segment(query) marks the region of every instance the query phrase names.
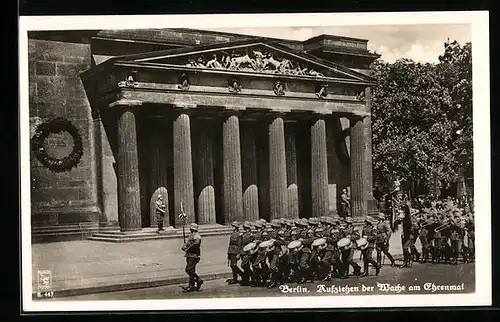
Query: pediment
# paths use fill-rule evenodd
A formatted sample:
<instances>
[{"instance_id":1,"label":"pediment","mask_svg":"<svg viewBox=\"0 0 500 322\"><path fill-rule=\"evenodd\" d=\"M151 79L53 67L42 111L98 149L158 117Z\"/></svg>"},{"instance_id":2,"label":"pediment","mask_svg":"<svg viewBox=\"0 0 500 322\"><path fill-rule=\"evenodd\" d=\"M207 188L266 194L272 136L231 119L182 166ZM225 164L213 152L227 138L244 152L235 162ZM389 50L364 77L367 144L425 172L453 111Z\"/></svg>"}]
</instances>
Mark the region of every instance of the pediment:
<instances>
[{"instance_id":1,"label":"pediment","mask_svg":"<svg viewBox=\"0 0 500 322\"><path fill-rule=\"evenodd\" d=\"M318 79L340 79L363 82L373 82L372 78L349 68L302 53L292 51L290 48L272 43L261 41L246 41L221 44L209 46L200 46L119 57L114 58L117 60L145 64L172 66L181 66L185 68L220 71L224 71L282 75Z\"/></svg>"}]
</instances>

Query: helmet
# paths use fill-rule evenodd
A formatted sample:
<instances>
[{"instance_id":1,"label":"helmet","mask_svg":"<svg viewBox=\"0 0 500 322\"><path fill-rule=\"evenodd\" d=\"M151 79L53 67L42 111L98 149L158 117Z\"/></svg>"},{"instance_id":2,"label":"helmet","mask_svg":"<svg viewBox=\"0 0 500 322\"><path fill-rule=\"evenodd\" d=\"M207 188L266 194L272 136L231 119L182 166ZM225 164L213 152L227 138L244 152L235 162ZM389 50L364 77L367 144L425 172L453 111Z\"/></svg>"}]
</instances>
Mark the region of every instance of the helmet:
<instances>
[{"instance_id":1,"label":"helmet","mask_svg":"<svg viewBox=\"0 0 500 322\"><path fill-rule=\"evenodd\" d=\"M245 222L243 225L244 229L245 228L251 229L251 224L249 222Z\"/></svg>"},{"instance_id":2,"label":"helmet","mask_svg":"<svg viewBox=\"0 0 500 322\"><path fill-rule=\"evenodd\" d=\"M198 231L198 224L194 223L191 223L189 227L190 230Z\"/></svg>"},{"instance_id":3,"label":"helmet","mask_svg":"<svg viewBox=\"0 0 500 322\"><path fill-rule=\"evenodd\" d=\"M353 221L351 217L347 217L345 220L345 222L350 224L354 222Z\"/></svg>"},{"instance_id":4,"label":"helmet","mask_svg":"<svg viewBox=\"0 0 500 322\"><path fill-rule=\"evenodd\" d=\"M239 223L237 221L233 221L231 224L232 227L238 228L239 227Z\"/></svg>"}]
</instances>

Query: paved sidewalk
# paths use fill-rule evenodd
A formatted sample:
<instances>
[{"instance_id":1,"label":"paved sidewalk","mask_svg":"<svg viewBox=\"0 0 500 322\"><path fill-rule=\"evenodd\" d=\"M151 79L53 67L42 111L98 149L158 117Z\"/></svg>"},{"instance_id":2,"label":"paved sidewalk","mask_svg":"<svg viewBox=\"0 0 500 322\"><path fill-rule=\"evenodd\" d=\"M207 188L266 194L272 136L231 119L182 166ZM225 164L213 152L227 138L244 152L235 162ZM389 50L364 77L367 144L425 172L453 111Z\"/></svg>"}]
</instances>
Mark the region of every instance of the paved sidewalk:
<instances>
[{"instance_id":1,"label":"paved sidewalk","mask_svg":"<svg viewBox=\"0 0 500 322\"><path fill-rule=\"evenodd\" d=\"M183 239L174 239L154 240L124 243L105 243L91 240L62 242L32 245L32 283L34 297L38 290L38 270L50 270L52 274L52 290L56 296L66 296L123 290L137 288L183 283L187 280L184 270L185 266L185 259L181 250ZM206 279L229 278L230 272L226 257L228 239L227 235L204 237L202 243L202 259L198 267L198 273ZM395 255L401 254L401 243L398 234L393 234L390 252ZM359 261L359 253L355 257Z\"/></svg>"}]
</instances>

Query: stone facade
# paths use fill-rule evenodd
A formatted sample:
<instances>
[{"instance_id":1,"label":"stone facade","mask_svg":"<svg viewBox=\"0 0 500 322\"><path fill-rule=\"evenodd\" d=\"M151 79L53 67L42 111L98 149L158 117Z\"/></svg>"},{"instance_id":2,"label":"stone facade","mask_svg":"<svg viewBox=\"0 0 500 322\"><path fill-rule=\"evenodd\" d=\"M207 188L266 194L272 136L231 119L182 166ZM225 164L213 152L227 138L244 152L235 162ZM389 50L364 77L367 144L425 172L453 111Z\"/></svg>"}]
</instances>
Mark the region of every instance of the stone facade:
<instances>
[{"instance_id":1,"label":"stone facade","mask_svg":"<svg viewBox=\"0 0 500 322\"><path fill-rule=\"evenodd\" d=\"M173 49L188 46L220 44L252 38L237 35L185 30L161 30L133 31L96 31L77 37L63 33L37 34L29 37L30 127L32 135L38 124L53 117L65 117L78 128L83 139L84 153L80 163L69 172L55 173L45 168L31 153L31 185L32 223L34 227L54 227L89 222L107 225L120 221L125 230L133 230L156 225L156 219L151 209L152 202L159 190L167 194L168 212L177 214L167 223L175 227L180 200L189 199L184 204L193 220L202 224L227 223L229 219L222 212L234 212L240 214L231 219L249 219L287 216L296 217L318 216L329 210L336 211L339 193L342 188L351 186L350 143L349 136L344 140L337 140L351 123L341 114L320 119L303 121L279 117L264 124L251 118L228 115L226 121L210 125L214 130L211 136L199 130L208 120L183 114L170 121L150 115L124 113L119 117L99 113L101 101L93 97L92 88L84 88L80 78L81 73L114 56ZM358 72L366 73L368 63L378 57L366 51L366 41L347 38L341 39L320 36L304 42L281 41L282 45L296 51L307 51L311 55L341 63ZM357 141L356 157L364 162L360 168L363 185L355 188L361 199L370 205L371 193L371 131L368 116L356 131ZM72 147L71 138L64 134L50 136L46 143L50 155L60 157L68 155ZM119 175L137 167L138 178L120 179L129 182L119 189ZM339 46L351 46L350 51L367 55L355 63ZM318 46L328 47L331 56L323 57ZM228 197L235 193L232 203L224 202L221 191ZM116 158L123 152L128 156L119 166ZM281 149L269 151L270 141ZM322 184L319 188L310 183L313 178ZM223 158L225 154L235 156L230 158L234 164ZM274 160L275 168L262 163ZM269 199L281 200L279 205L270 203ZM140 212L140 221L135 223L137 216L131 212ZM133 199L129 199L131 190L137 191ZM117 148L126 144L130 151ZM192 173L183 171L187 166ZM321 201L313 205L312 199ZM304 152L312 149L312 155ZM134 140L135 147L129 145ZM239 135L238 142L233 141Z\"/></svg>"}]
</instances>

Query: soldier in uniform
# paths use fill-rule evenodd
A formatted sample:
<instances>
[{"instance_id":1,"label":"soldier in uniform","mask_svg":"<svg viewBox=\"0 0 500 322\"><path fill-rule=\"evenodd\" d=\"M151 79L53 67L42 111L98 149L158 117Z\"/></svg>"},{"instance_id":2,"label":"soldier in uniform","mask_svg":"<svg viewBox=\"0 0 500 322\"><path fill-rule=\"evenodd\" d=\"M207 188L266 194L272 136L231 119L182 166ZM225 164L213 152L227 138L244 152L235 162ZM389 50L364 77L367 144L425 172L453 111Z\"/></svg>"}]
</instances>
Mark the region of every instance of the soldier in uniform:
<instances>
[{"instance_id":1,"label":"soldier in uniform","mask_svg":"<svg viewBox=\"0 0 500 322\"><path fill-rule=\"evenodd\" d=\"M354 260L354 252L356 248L356 243L352 241L359 239L359 235L356 233L354 237L347 235L343 238L349 239L349 243L347 246L340 248L341 258L342 270L342 274L341 279L347 279L349 275L349 268L353 266L354 274L359 277L361 272L361 268Z\"/></svg>"},{"instance_id":2,"label":"soldier in uniform","mask_svg":"<svg viewBox=\"0 0 500 322\"><path fill-rule=\"evenodd\" d=\"M417 220L413 217L412 220L410 231L410 255L416 262L420 261L420 257L421 255L418 251L415 245L415 243L419 235L419 226Z\"/></svg>"},{"instance_id":3,"label":"soldier in uniform","mask_svg":"<svg viewBox=\"0 0 500 322\"><path fill-rule=\"evenodd\" d=\"M393 257L389 252L389 242L392 232L389 222L385 220L386 216L382 213L379 213L378 218L379 220L376 227L377 235L375 246L377 253L377 264L380 266L382 263L382 253L390 260L391 266L395 266L395 261Z\"/></svg>"},{"instance_id":4,"label":"soldier in uniform","mask_svg":"<svg viewBox=\"0 0 500 322\"><path fill-rule=\"evenodd\" d=\"M164 222L164 218L166 207L166 206L163 200L163 196L160 194L157 199L155 206L156 206L155 211L157 219L157 224L158 228L157 233L159 233L164 230L163 226Z\"/></svg>"},{"instance_id":5,"label":"soldier in uniform","mask_svg":"<svg viewBox=\"0 0 500 322\"><path fill-rule=\"evenodd\" d=\"M249 253L245 252L241 249L240 255L242 260L241 262L241 266L243 270L243 274L242 279L240 285L245 286L250 285L250 281L253 280L253 273L251 269L251 263L252 257ZM251 230L251 225L246 221L243 225L244 233L243 231L242 239L241 244L242 242L243 247L249 244L254 241L254 237L250 230Z\"/></svg>"},{"instance_id":6,"label":"soldier in uniform","mask_svg":"<svg viewBox=\"0 0 500 322\"><path fill-rule=\"evenodd\" d=\"M242 241L242 237L243 233L239 231L239 223L234 221L231 225L234 230L230 236L228 249L227 254L228 252L228 261L232 272L233 278L227 281L230 284L234 284L238 283L238 276L243 277L243 272L237 265L238 260L240 257L242 246L243 248Z\"/></svg>"},{"instance_id":7,"label":"soldier in uniform","mask_svg":"<svg viewBox=\"0 0 500 322\"><path fill-rule=\"evenodd\" d=\"M469 262L473 262L475 257L475 231L474 218L472 213L469 213L468 217L465 224L465 230L467 233L467 253L468 253L467 257Z\"/></svg>"},{"instance_id":8,"label":"soldier in uniform","mask_svg":"<svg viewBox=\"0 0 500 322\"><path fill-rule=\"evenodd\" d=\"M368 244L366 248L361 251L363 259L364 271L361 276L369 276L368 268L369 270L369 264L371 264L375 267L376 271L376 275L378 275L380 271L381 266L377 262L373 260L372 256L375 245L376 237L377 233L371 218L367 216L365 220L365 225L361 231L361 236L367 240Z\"/></svg>"},{"instance_id":9,"label":"soldier in uniform","mask_svg":"<svg viewBox=\"0 0 500 322\"><path fill-rule=\"evenodd\" d=\"M302 240L301 244L298 248L298 257L297 255L298 263L298 276L299 280L298 283L301 284L305 283L311 280L311 276L310 263L309 263L311 256L311 248L312 240L307 238Z\"/></svg>"},{"instance_id":10,"label":"soldier in uniform","mask_svg":"<svg viewBox=\"0 0 500 322\"><path fill-rule=\"evenodd\" d=\"M429 238L429 229L432 225L433 221L428 219L426 220L422 220L420 223L420 227L418 235L420 237L418 237L421 243L422 250L421 263L425 263L427 260L430 253L431 255L431 246Z\"/></svg>"},{"instance_id":11,"label":"soldier in uniform","mask_svg":"<svg viewBox=\"0 0 500 322\"><path fill-rule=\"evenodd\" d=\"M413 223L412 225L411 209L408 201L403 207L403 211L400 213L395 221L395 225L398 226L400 223L402 226L402 231L401 238L403 253L403 265L399 268L403 268L411 266L411 254L410 250L411 242L412 229Z\"/></svg>"},{"instance_id":12,"label":"soldier in uniform","mask_svg":"<svg viewBox=\"0 0 500 322\"><path fill-rule=\"evenodd\" d=\"M273 228L269 231L269 237L272 239L276 240L278 237L278 232L281 228L282 227L281 220L272 220L270 224L271 228Z\"/></svg>"},{"instance_id":13,"label":"soldier in uniform","mask_svg":"<svg viewBox=\"0 0 500 322\"><path fill-rule=\"evenodd\" d=\"M183 245L182 250L185 251L186 262L186 266L185 271L189 277L189 283L188 287L184 288L185 292L199 291L204 281L196 274L196 264L200 261L201 251L201 237L198 231L198 226L195 222L189 225L190 235L187 240L185 244Z\"/></svg>"},{"instance_id":14,"label":"soldier in uniform","mask_svg":"<svg viewBox=\"0 0 500 322\"><path fill-rule=\"evenodd\" d=\"M455 265L458 263L458 260L462 246L462 242L464 235L464 231L460 226L460 217L457 215L454 219L451 224L450 231L450 241L452 253L451 256L452 264Z\"/></svg>"},{"instance_id":15,"label":"soldier in uniform","mask_svg":"<svg viewBox=\"0 0 500 322\"><path fill-rule=\"evenodd\" d=\"M254 278L251 286L263 286L267 278L269 271L268 267L266 263L266 257L265 250L259 247L256 255L253 259L251 264ZM264 241L269 240L269 234L265 229L271 229L270 227L264 228L260 222L256 222L256 226L258 227L258 231L255 235L255 241L258 245Z\"/></svg>"},{"instance_id":16,"label":"soldier in uniform","mask_svg":"<svg viewBox=\"0 0 500 322\"><path fill-rule=\"evenodd\" d=\"M340 214L341 217L345 218L349 216L350 204L350 202L349 197L347 193L347 189L343 189L340 197L341 201L340 206L341 209Z\"/></svg>"}]
</instances>

